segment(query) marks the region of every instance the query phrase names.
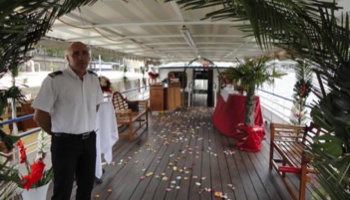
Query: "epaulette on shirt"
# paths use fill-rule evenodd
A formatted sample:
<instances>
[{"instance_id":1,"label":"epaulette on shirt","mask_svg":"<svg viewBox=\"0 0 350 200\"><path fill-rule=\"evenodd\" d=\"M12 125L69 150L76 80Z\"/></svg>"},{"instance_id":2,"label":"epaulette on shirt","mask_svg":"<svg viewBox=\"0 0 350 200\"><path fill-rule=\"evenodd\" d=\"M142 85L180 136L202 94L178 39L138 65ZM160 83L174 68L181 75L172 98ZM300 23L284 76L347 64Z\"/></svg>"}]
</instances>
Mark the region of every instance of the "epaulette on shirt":
<instances>
[{"instance_id":1,"label":"epaulette on shirt","mask_svg":"<svg viewBox=\"0 0 350 200\"><path fill-rule=\"evenodd\" d=\"M58 75L60 75L64 72L60 71L56 71L49 74L49 76L53 78Z\"/></svg>"},{"instance_id":2,"label":"epaulette on shirt","mask_svg":"<svg viewBox=\"0 0 350 200\"><path fill-rule=\"evenodd\" d=\"M96 73L90 70L87 70L88 73L91 74L98 76Z\"/></svg>"}]
</instances>

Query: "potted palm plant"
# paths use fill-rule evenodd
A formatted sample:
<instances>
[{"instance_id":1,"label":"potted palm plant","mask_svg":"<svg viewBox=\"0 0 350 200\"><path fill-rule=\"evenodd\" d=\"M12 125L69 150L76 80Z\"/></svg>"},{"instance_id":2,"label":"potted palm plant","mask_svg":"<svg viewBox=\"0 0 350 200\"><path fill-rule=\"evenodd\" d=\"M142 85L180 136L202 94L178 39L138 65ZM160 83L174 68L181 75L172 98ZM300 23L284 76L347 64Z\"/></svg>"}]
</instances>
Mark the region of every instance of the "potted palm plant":
<instances>
[{"instance_id":1,"label":"potted palm plant","mask_svg":"<svg viewBox=\"0 0 350 200\"><path fill-rule=\"evenodd\" d=\"M237 128L239 133L241 133L237 138L236 142L238 147L242 150L253 151L258 151L261 147L260 143L263 138L263 127L255 126L254 117L255 109L256 105L255 96L255 89L261 86L265 83L273 84L275 78L279 78L286 74L277 72L275 68L271 68L266 64L268 57L263 56L255 59L249 58L245 58L243 62L239 60L240 64L236 67L227 69L223 72L228 81L236 83L239 83L239 87L243 88L246 92L245 110L244 117L244 124L240 124Z\"/></svg>"}]
</instances>

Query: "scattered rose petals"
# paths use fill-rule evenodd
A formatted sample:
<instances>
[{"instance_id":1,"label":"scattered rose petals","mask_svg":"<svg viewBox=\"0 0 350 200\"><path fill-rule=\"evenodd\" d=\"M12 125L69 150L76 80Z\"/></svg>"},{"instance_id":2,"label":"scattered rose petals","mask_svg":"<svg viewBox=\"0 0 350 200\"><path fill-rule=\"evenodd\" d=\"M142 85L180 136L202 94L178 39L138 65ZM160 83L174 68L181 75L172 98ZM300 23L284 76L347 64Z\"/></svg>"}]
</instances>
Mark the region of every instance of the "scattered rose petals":
<instances>
[{"instance_id":1,"label":"scattered rose petals","mask_svg":"<svg viewBox=\"0 0 350 200\"><path fill-rule=\"evenodd\" d=\"M222 195L223 197L222 192L215 192L214 195L216 197L220 197L221 199Z\"/></svg>"}]
</instances>

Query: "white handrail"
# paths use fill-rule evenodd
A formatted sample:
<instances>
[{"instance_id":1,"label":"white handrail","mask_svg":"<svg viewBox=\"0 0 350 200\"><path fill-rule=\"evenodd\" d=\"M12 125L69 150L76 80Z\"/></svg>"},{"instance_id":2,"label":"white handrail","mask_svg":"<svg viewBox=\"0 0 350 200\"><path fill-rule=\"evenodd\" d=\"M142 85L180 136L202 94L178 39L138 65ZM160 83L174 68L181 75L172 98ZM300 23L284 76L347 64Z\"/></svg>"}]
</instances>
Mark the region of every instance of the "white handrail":
<instances>
[{"instance_id":1,"label":"white handrail","mask_svg":"<svg viewBox=\"0 0 350 200\"><path fill-rule=\"evenodd\" d=\"M274 122L291 123L290 121L292 114L293 100L273 93L261 89L257 89L257 94L260 98L260 103L265 112L263 112L264 114L264 119L269 121L267 122ZM307 112L306 113L305 118L306 116L305 122L306 124L310 122L311 120L310 111L311 113L311 106L307 105L305 108Z\"/></svg>"}]
</instances>

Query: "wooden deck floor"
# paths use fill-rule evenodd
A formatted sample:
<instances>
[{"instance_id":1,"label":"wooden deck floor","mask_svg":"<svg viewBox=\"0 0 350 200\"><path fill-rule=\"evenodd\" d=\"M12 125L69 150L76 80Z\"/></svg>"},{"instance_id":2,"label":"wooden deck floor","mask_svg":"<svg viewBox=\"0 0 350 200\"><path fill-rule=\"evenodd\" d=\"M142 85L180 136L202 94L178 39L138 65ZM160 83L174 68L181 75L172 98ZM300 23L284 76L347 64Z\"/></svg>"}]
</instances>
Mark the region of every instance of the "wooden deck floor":
<instances>
[{"instance_id":1,"label":"wooden deck floor","mask_svg":"<svg viewBox=\"0 0 350 200\"><path fill-rule=\"evenodd\" d=\"M132 142L121 138L113 148L113 156L114 164L105 166L101 184L96 184L93 190L93 199L110 200L173 200L220 199L215 192L220 192L226 197L222 199L253 200L258 199L289 200L291 197L277 173L268 169L269 145L269 133L266 134L266 140L262 142L262 151L254 153L236 150L234 139L221 134L212 124L212 118L213 108L196 107L189 110L179 111L157 116L150 116L149 128L139 138ZM52 192L51 187L48 193L48 200ZM73 190L72 199L75 199L75 195Z\"/></svg>"}]
</instances>

